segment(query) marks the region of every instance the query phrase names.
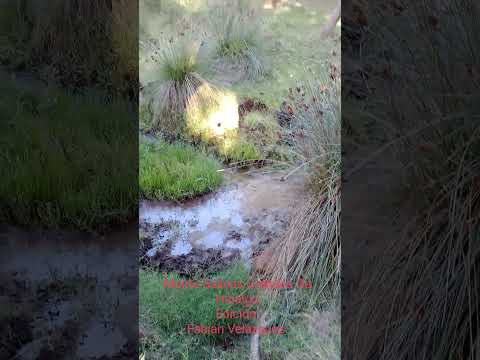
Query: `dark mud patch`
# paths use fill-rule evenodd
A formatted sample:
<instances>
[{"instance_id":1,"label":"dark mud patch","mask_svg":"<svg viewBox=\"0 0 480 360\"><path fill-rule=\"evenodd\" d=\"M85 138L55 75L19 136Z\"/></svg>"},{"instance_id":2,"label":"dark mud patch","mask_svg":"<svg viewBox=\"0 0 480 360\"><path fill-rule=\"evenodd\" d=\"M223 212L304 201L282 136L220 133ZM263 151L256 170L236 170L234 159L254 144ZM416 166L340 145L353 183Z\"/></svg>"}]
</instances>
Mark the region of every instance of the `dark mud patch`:
<instances>
[{"instance_id":1,"label":"dark mud patch","mask_svg":"<svg viewBox=\"0 0 480 360\"><path fill-rule=\"evenodd\" d=\"M180 238L177 231L179 223L174 221L157 224L152 224L144 221L140 223L141 242L140 245L140 262L142 266L168 272L173 271L186 276L198 274L204 274L216 272L225 268L234 261L240 258L240 251L236 249L225 250L216 248L204 248L194 247ZM231 234L232 238L237 239L241 237L239 234ZM190 226L194 226L196 222L190 221Z\"/></svg>"},{"instance_id":2,"label":"dark mud patch","mask_svg":"<svg viewBox=\"0 0 480 360\"><path fill-rule=\"evenodd\" d=\"M233 250L226 252L220 250L212 249L203 250L197 249L191 249L193 250L186 255L182 255L173 257L164 252L157 252L156 255L149 259L146 264L150 267L163 271L171 272L174 271L179 274L187 276L192 276L198 274L203 274L214 273L223 270L230 264L237 259L239 259L240 255L238 250Z\"/></svg>"},{"instance_id":3,"label":"dark mud patch","mask_svg":"<svg viewBox=\"0 0 480 360\"><path fill-rule=\"evenodd\" d=\"M34 359L125 359L138 358L138 326L138 316L132 313L131 318L127 319L137 299L138 285L138 263L135 256L137 247L136 226L134 230L102 237L78 233L57 231L25 231L14 228L1 228L0 263L0 334L2 341L0 348L0 359Z\"/></svg>"}]
</instances>

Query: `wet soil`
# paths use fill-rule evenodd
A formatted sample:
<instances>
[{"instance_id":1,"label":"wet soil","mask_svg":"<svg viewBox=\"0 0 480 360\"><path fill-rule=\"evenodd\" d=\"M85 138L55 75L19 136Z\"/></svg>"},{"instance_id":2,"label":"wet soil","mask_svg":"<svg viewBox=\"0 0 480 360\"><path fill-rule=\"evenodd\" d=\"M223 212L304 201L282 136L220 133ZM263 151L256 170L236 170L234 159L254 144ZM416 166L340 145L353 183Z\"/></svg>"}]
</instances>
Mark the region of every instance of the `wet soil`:
<instances>
[{"instance_id":1,"label":"wet soil","mask_svg":"<svg viewBox=\"0 0 480 360\"><path fill-rule=\"evenodd\" d=\"M180 204L165 202L143 201L140 206L140 258L143 265L153 266L163 271L176 271L187 274L203 271L217 271L236 260L241 260L250 267L252 257L261 251L274 239L282 236L296 205L304 199L304 181L302 176L292 177L282 182L281 175L229 173L225 184L218 192Z\"/></svg>"},{"instance_id":2,"label":"wet soil","mask_svg":"<svg viewBox=\"0 0 480 360\"><path fill-rule=\"evenodd\" d=\"M137 228L136 224L123 231L102 237L71 232L55 231L26 231L11 227L0 228L0 335L2 342L0 349L0 359L34 359L129 359L137 357L138 314L129 315L128 309L135 308L138 301L138 263L135 256L137 247Z\"/></svg>"}]
</instances>

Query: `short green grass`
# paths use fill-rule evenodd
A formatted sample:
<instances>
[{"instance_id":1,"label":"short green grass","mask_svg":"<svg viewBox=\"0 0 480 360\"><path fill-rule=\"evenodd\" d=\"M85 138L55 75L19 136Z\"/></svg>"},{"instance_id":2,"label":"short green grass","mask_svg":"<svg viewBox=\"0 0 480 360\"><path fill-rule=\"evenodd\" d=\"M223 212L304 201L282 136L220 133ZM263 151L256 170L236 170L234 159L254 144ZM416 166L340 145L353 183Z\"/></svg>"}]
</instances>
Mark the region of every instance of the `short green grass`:
<instances>
[{"instance_id":1,"label":"short green grass","mask_svg":"<svg viewBox=\"0 0 480 360\"><path fill-rule=\"evenodd\" d=\"M111 224L124 222L136 217L138 205L138 174L137 169L138 139L136 135L135 111L122 102L104 103L88 96L74 96L51 92L39 95L15 88L12 84L4 83L0 86L3 94L0 100L0 111L2 118L0 125L0 142L2 149L0 160L0 197L2 204L0 212L0 221L24 226L63 227L95 231Z\"/></svg>"},{"instance_id":2,"label":"short green grass","mask_svg":"<svg viewBox=\"0 0 480 360\"><path fill-rule=\"evenodd\" d=\"M249 141L241 136L237 136L226 140L218 145L218 150L219 155L225 162L230 163L244 163L246 164L250 162L262 159L262 155L260 151L255 144Z\"/></svg>"},{"instance_id":3,"label":"short green grass","mask_svg":"<svg viewBox=\"0 0 480 360\"><path fill-rule=\"evenodd\" d=\"M238 289L234 290L201 288L197 289L163 289L164 275L169 279L173 277L178 281L184 279L173 273L163 274L154 271L142 269L139 274L140 314L140 326L145 335L141 342L141 352L147 354L147 358L154 358L155 354L162 354L162 359L189 359L187 360L218 358L223 359L234 358L243 352L247 351L248 336L236 336L234 340L227 330L224 335L199 335L187 334L183 328L188 324L195 324L199 325L216 324L227 326L227 324L248 324L248 319L217 320L215 313L217 306L215 302L215 295L247 295L246 290ZM222 272L204 278L195 276L194 281L202 282L206 279L212 280L221 279L225 281L232 280L247 282L249 277L249 271L241 264L236 264ZM221 305L222 309L238 310L246 308L239 305L235 306Z\"/></svg>"},{"instance_id":4,"label":"short green grass","mask_svg":"<svg viewBox=\"0 0 480 360\"><path fill-rule=\"evenodd\" d=\"M233 85L232 90L241 98L253 98L261 101L271 108L278 109L283 100L288 96L288 89L293 88L306 81L310 76L307 69L319 74L328 71L329 62L338 57L340 48L336 39L320 39L320 29L325 20L324 15L320 10L312 8L292 8L288 10L280 11L266 17L262 30L265 34L264 52L270 63L270 75L255 82L254 86L250 83L241 82Z\"/></svg>"},{"instance_id":5,"label":"short green grass","mask_svg":"<svg viewBox=\"0 0 480 360\"><path fill-rule=\"evenodd\" d=\"M223 179L222 173L220 171L220 164L214 159L201 153L197 150L190 146L182 144L171 144L158 140L151 141L143 140L140 144L140 163L139 178L140 190L141 196L148 199L169 200L183 200L207 193L214 190L219 187Z\"/></svg>"}]
</instances>

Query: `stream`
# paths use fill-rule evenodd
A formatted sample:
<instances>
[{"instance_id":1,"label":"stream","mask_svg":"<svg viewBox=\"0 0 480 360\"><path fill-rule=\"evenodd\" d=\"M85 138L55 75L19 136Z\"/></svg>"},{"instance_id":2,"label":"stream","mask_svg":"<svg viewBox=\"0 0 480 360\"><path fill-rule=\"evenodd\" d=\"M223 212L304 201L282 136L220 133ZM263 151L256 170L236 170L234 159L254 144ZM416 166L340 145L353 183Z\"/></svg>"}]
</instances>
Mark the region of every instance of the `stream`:
<instances>
[{"instance_id":1,"label":"stream","mask_svg":"<svg viewBox=\"0 0 480 360\"><path fill-rule=\"evenodd\" d=\"M279 174L248 174L236 172L226 174L226 182L217 192L182 203L176 203L160 201L143 201L140 205L140 257L143 264L153 265L161 270L189 273L199 270L215 271L238 259L250 267L252 257L262 251L268 243L282 235L288 225L288 221L295 207L303 198L304 178L300 176L281 181Z\"/></svg>"}]
</instances>

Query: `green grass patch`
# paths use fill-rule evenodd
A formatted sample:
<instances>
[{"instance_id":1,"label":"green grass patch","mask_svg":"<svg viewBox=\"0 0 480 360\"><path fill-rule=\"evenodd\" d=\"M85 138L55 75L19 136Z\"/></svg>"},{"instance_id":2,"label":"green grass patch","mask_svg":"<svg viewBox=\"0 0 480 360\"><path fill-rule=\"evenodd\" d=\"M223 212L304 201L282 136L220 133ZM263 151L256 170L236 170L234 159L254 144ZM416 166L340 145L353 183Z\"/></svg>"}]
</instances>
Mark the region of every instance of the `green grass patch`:
<instances>
[{"instance_id":1,"label":"green grass patch","mask_svg":"<svg viewBox=\"0 0 480 360\"><path fill-rule=\"evenodd\" d=\"M310 9L304 8L292 8L288 11L281 11L266 16L262 28L265 40L262 46L264 55L269 61L269 76L259 79L253 86L247 82L240 82L233 85L232 90L241 98L252 98L265 103L268 107L278 109L287 96L289 88L294 88L309 79L310 75L306 69L312 70L317 74L328 72L330 62L338 62L340 51L339 42L335 39L322 39L319 30L325 21L324 14L321 10Z\"/></svg>"},{"instance_id":2,"label":"green grass patch","mask_svg":"<svg viewBox=\"0 0 480 360\"><path fill-rule=\"evenodd\" d=\"M209 289L204 287L196 289L163 289L164 275L169 279L173 276L177 282L184 279L175 274L164 274L148 270L141 270L139 275L140 293L140 323L146 335L141 341L141 352L146 353L148 359L150 354L164 354L164 359L205 359L216 358L223 359L232 358L247 350L248 336L238 336L230 335L227 328L227 324L248 324L249 320L241 319L217 320L215 295L248 295L247 291L243 289ZM212 282L219 279L226 281L238 280L247 283L249 276L248 270L240 263L226 270L208 278ZM225 325L225 334L215 335L195 335L186 333L184 328L188 324L204 325L211 324ZM218 305L223 310L245 310L245 306L237 305ZM196 277L192 280L203 284L207 278ZM226 346L230 348L225 351Z\"/></svg>"},{"instance_id":3,"label":"green grass patch","mask_svg":"<svg viewBox=\"0 0 480 360\"><path fill-rule=\"evenodd\" d=\"M251 142L241 136L236 137L228 138L220 142L217 146L217 151L224 161L228 163L246 163L262 159L262 155L259 149Z\"/></svg>"},{"instance_id":4,"label":"green grass patch","mask_svg":"<svg viewBox=\"0 0 480 360\"><path fill-rule=\"evenodd\" d=\"M17 89L5 83L1 85L3 95L0 101L0 111L3 119L0 123L0 142L2 149L0 164L0 196L1 202L0 221L23 226L64 227L86 230L97 230L110 224L123 222L136 217L138 205L138 176L137 167L138 139L136 135L136 114L124 102L104 103L87 96L71 96L64 93L52 93L38 95Z\"/></svg>"},{"instance_id":5,"label":"green grass patch","mask_svg":"<svg viewBox=\"0 0 480 360\"><path fill-rule=\"evenodd\" d=\"M149 199L177 200L181 200L194 197L214 190L222 183L223 177L220 171L220 164L214 159L197 151L191 146L180 144L171 144L161 141L142 141L140 145L140 169L139 173L140 191L142 196Z\"/></svg>"}]
</instances>

